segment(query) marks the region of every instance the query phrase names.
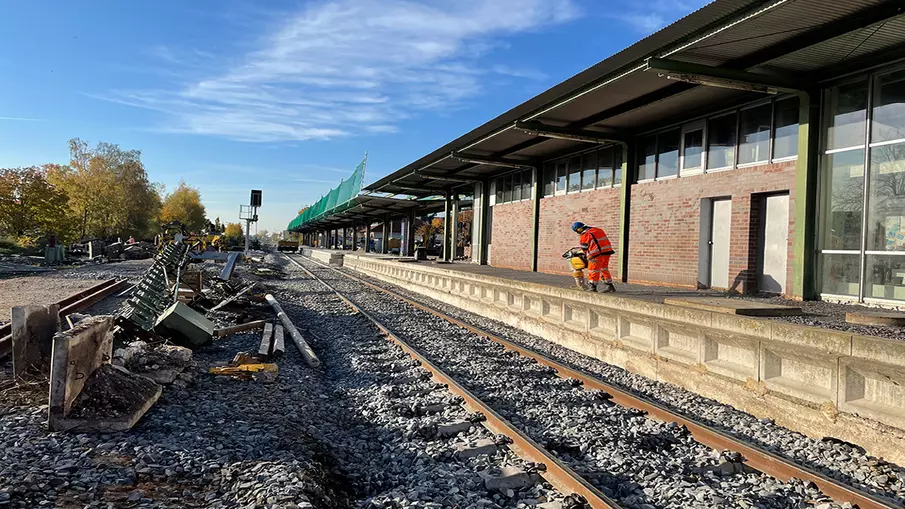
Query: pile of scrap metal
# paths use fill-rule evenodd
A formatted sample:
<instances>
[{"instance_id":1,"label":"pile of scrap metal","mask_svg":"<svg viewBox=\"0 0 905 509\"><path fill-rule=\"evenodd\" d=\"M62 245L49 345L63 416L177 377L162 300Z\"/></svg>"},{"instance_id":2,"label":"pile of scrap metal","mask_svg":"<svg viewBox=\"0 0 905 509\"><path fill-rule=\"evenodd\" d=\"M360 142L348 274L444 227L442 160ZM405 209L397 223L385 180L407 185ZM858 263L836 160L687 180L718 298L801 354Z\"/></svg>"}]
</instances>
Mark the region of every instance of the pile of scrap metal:
<instances>
[{"instance_id":1,"label":"pile of scrap metal","mask_svg":"<svg viewBox=\"0 0 905 509\"><path fill-rule=\"evenodd\" d=\"M200 346L210 341L214 332L214 324L201 314L178 300L181 279L188 261L189 246L182 242L174 242L163 247L152 266L135 286L131 295L117 319L117 324L140 335L147 335L151 333L164 332L178 341L193 347Z\"/></svg>"}]
</instances>

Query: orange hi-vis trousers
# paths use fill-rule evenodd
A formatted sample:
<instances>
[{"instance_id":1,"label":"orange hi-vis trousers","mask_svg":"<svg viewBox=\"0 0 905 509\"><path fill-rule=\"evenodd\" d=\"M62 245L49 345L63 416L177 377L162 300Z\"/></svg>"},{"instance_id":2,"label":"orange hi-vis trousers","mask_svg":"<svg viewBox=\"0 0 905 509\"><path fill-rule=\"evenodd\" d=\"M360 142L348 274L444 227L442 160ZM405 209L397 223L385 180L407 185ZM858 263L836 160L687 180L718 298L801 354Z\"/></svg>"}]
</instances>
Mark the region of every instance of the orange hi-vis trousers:
<instances>
[{"instance_id":1,"label":"orange hi-vis trousers","mask_svg":"<svg viewBox=\"0 0 905 509\"><path fill-rule=\"evenodd\" d=\"M608 266L609 268L610 255L602 255L588 260L588 281L592 284L596 284L600 282L602 275L603 282L606 284L612 284L612 279Z\"/></svg>"}]
</instances>

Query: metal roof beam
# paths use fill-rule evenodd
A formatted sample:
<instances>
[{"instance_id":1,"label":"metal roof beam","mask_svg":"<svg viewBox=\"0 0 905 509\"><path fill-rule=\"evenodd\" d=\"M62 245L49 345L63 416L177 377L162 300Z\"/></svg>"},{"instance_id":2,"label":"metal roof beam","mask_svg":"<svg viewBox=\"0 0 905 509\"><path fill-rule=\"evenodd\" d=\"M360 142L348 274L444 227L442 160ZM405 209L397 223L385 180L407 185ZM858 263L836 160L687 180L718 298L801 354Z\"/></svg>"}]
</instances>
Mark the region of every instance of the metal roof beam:
<instances>
[{"instance_id":1,"label":"metal roof beam","mask_svg":"<svg viewBox=\"0 0 905 509\"><path fill-rule=\"evenodd\" d=\"M431 180L444 181L469 184L467 183L479 183L484 181L478 179L459 177L454 177L443 175L438 175L423 173L416 173L414 174L423 178Z\"/></svg>"},{"instance_id":2,"label":"metal roof beam","mask_svg":"<svg viewBox=\"0 0 905 509\"><path fill-rule=\"evenodd\" d=\"M700 85L771 94L776 94L782 92L795 92L811 88L812 84L799 76L781 75L770 75L760 74L720 67L716 67L669 59L649 58L645 70L658 72L660 77L672 80Z\"/></svg>"},{"instance_id":3,"label":"metal roof beam","mask_svg":"<svg viewBox=\"0 0 905 509\"><path fill-rule=\"evenodd\" d=\"M534 169L536 165L528 161L521 161L489 156L483 156L464 154L460 152L453 152L452 157L461 161L469 163L479 164L519 169Z\"/></svg>"},{"instance_id":4,"label":"metal roof beam","mask_svg":"<svg viewBox=\"0 0 905 509\"><path fill-rule=\"evenodd\" d=\"M563 126L553 126L537 121L515 121L514 128L527 134L541 137L600 144L619 143L625 143L627 138L616 134L594 131Z\"/></svg>"}]
</instances>

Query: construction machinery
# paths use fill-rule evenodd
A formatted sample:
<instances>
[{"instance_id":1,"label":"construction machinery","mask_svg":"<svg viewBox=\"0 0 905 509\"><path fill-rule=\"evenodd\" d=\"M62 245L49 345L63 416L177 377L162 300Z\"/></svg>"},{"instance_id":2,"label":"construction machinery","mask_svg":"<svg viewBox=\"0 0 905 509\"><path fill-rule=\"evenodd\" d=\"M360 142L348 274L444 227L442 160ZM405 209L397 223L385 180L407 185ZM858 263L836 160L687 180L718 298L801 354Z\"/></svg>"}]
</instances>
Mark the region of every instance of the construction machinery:
<instances>
[{"instance_id":1,"label":"construction machinery","mask_svg":"<svg viewBox=\"0 0 905 509\"><path fill-rule=\"evenodd\" d=\"M584 272L588 265L586 255L582 249L578 247L573 247L563 253L562 258L567 259L569 262L572 269L572 275L575 280L577 288L581 290L586 290L588 287L585 277Z\"/></svg>"}]
</instances>

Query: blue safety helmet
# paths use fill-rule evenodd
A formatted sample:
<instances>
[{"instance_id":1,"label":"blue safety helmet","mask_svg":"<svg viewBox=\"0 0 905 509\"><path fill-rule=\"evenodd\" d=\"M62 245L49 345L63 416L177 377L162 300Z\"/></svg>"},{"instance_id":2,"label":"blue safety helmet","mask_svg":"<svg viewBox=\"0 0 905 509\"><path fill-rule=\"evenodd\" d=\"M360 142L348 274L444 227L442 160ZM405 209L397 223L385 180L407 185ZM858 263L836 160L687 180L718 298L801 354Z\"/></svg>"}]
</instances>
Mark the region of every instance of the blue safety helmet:
<instances>
[{"instance_id":1,"label":"blue safety helmet","mask_svg":"<svg viewBox=\"0 0 905 509\"><path fill-rule=\"evenodd\" d=\"M585 224L581 222L574 222L571 227L574 232L579 232L587 228Z\"/></svg>"}]
</instances>

